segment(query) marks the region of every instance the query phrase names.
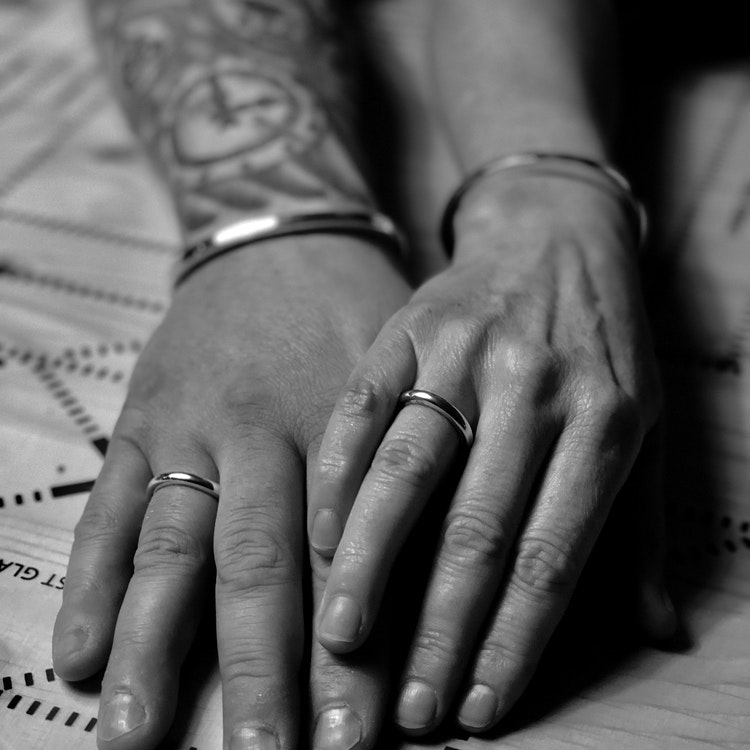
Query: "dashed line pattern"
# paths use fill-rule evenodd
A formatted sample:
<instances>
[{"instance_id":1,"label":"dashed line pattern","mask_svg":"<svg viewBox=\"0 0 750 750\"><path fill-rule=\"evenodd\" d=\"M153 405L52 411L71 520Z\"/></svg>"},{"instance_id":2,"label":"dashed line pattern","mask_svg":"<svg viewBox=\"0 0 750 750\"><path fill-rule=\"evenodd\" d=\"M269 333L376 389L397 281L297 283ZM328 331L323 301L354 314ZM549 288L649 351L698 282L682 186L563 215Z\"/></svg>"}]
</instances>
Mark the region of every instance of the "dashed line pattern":
<instances>
[{"instance_id":1,"label":"dashed line pattern","mask_svg":"<svg viewBox=\"0 0 750 750\"><path fill-rule=\"evenodd\" d=\"M18 267L6 262L5 264L0 264L0 276L52 289L56 291L94 300L100 302L153 313L162 313L166 307L163 302L93 287L62 277L39 273L32 270Z\"/></svg>"},{"instance_id":2,"label":"dashed line pattern","mask_svg":"<svg viewBox=\"0 0 750 750\"><path fill-rule=\"evenodd\" d=\"M15 692L13 676L2 676L2 689L0 689L0 697L5 693L15 693L5 706L6 710L15 711L19 709L29 716L38 716L48 722L58 722L69 728L77 728L86 733L92 733L97 724L97 717L88 717L87 721L81 718L81 714L77 711L65 712L60 706L45 702L37 698L32 698L24 694ZM22 679L25 687L33 687L36 683L35 677L32 672L24 672ZM44 672L44 679L48 683L56 682L56 677L52 668L47 668ZM189 750L198 750L197 746L190 746Z\"/></svg>"},{"instance_id":3,"label":"dashed line pattern","mask_svg":"<svg viewBox=\"0 0 750 750\"><path fill-rule=\"evenodd\" d=\"M81 220L72 221L39 213L3 207L0 211L0 219L46 231L60 233L88 240L93 240L123 247L134 248L145 251L173 255L176 259L177 248L175 244L152 239L133 236L98 226L89 224Z\"/></svg>"},{"instance_id":4,"label":"dashed line pattern","mask_svg":"<svg viewBox=\"0 0 750 750\"><path fill-rule=\"evenodd\" d=\"M14 346L6 347L0 341L0 369L9 361L17 361L21 364L32 366L36 372L57 370L108 381L116 384L126 379L126 372L121 369L115 369L102 365L96 366L93 362L80 360L91 360L95 357L105 357L110 355L137 354L142 350L142 341L134 339L128 342L101 343L95 346L83 345L77 349L71 348L66 349L61 356L50 359L48 355L36 353L30 349L25 349Z\"/></svg>"},{"instance_id":5,"label":"dashed line pattern","mask_svg":"<svg viewBox=\"0 0 750 750\"><path fill-rule=\"evenodd\" d=\"M44 717L46 721L51 722L61 718L65 717L63 724L67 727L77 727L88 733L92 732L97 723L97 719L91 716L85 725L81 722L77 722L80 717L80 712L73 711L66 715L59 706L52 705ZM21 694L16 693L5 706L7 710L15 710L21 706L21 710L25 710L25 714L31 716L35 716L40 708L44 705L43 701L29 698ZM22 705L25 701L29 701L28 706ZM0 689L0 696L4 691Z\"/></svg>"},{"instance_id":6,"label":"dashed line pattern","mask_svg":"<svg viewBox=\"0 0 750 750\"><path fill-rule=\"evenodd\" d=\"M696 562L703 560L707 557L717 557L725 553L732 555L742 552L750 553L750 521L734 519L727 515L717 516L711 511L689 504L684 505L676 502L668 502L665 507L669 540L669 556L677 564Z\"/></svg>"},{"instance_id":7,"label":"dashed line pattern","mask_svg":"<svg viewBox=\"0 0 750 750\"><path fill-rule=\"evenodd\" d=\"M90 415L86 413L78 400L58 377L52 371L41 371L39 377L52 395L87 437L103 432Z\"/></svg>"}]
</instances>

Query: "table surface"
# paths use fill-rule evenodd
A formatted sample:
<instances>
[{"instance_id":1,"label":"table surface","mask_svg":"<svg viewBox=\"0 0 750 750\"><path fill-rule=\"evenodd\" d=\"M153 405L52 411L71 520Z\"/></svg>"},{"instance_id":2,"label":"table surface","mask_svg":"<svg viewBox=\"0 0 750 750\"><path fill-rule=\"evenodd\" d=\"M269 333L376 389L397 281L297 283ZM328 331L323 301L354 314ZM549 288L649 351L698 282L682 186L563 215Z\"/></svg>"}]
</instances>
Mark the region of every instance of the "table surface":
<instances>
[{"instance_id":1,"label":"table surface","mask_svg":"<svg viewBox=\"0 0 750 750\"><path fill-rule=\"evenodd\" d=\"M102 79L77 0L0 1L0 643L0 750L82 750L95 747L96 685L68 686L51 671L50 634L63 583L72 529L100 466L134 361L168 304L170 270L177 247L177 232L167 196L149 170ZM660 161L651 172L662 209L652 256L660 270L653 318L667 388L667 499L670 571L691 645L673 653L638 646L609 654L582 652L576 662L550 661L521 714L499 735L479 740L455 735L425 747L460 750L487 748L750 748L750 211L750 66L687 73L671 87ZM211 656L198 654L184 676L182 711L164 748L204 750L221 747L219 683Z\"/></svg>"}]
</instances>

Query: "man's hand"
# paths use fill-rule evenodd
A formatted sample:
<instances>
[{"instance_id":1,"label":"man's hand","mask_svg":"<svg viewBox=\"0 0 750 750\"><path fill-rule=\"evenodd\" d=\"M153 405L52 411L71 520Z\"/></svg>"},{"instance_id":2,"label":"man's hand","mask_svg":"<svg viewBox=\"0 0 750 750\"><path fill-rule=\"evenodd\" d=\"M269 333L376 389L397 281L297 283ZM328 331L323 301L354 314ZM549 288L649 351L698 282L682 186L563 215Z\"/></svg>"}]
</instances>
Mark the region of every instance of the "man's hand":
<instances>
[{"instance_id":1,"label":"man's hand","mask_svg":"<svg viewBox=\"0 0 750 750\"><path fill-rule=\"evenodd\" d=\"M592 186L558 178L513 176L487 181L461 218L457 254L451 267L426 283L387 325L352 376L338 401L324 438L312 486L308 525L312 548L333 562L317 627L318 640L335 654L354 651L367 639L381 604L385 581L406 538L455 461L466 459L465 469L448 512L403 679L396 719L405 730L419 734L435 729L457 699L459 721L470 731L484 731L497 723L521 694L569 601L583 567L613 503L660 411L660 388L639 291L626 218L609 195ZM661 586L662 550L658 538L660 504L653 472L640 480L642 539L649 539L634 567L645 624L654 636L668 636L675 620ZM406 406L394 417L401 392L414 388L434 392L459 408L476 428L476 440L467 456L457 431L444 417L429 409Z\"/></svg>"},{"instance_id":2,"label":"man's hand","mask_svg":"<svg viewBox=\"0 0 750 750\"><path fill-rule=\"evenodd\" d=\"M146 750L156 746L169 728L175 708L179 672L211 589L214 559L218 646L223 688L225 746L234 750L291 750L297 746L299 713L298 678L308 624L303 621L305 463L312 463L335 399L353 368L389 316L405 302L410 290L379 248L351 238L314 236L267 242L236 251L205 266L178 289L169 312L140 359L102 471L77 529L54 640L54 667L64 679L82 679L106 667L98 727L100 748ZM362 748L372 747L385 708L380 665L365 665L358 671L344 668L320 647L314 649L313 692L315 747L325 750L342 738L360 738ZM179 469L221 482L221 501L186 487L164 486L146 503L146 483L154 475ZM316 563L313 571L320 595L327 566Z\"/></svg>"}]
</instances>

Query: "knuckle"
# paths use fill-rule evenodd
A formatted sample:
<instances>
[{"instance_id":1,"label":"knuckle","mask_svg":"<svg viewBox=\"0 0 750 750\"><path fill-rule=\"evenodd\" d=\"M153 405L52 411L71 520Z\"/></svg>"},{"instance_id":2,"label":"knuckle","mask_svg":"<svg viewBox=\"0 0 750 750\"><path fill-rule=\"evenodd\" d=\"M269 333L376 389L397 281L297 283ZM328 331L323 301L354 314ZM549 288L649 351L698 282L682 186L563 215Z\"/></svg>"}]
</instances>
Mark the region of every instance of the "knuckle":
<instances>
[{"instance_id":1,"label":"knuckle","mask_svg":"<svg viewBox=\"0 0 750 750\"><path fill-rule=\"evenodd\" d=\"M241 694L246 691L248 683L255 685L259 682L274 683L279 682L283 674L293 674L301 658L303 638L290 639L283 649L278 648L271 638L263 638L252 634L239 637L235 635L231 640L223 643L220 657L222 682L225 690Z\"/></svg>"},{"instance_id":2,"label":"knuckle","mask_svg":"<svg viewBox=\"0 0 750 750\"><path fill-rule=\"evenodd\" d=\"M272 379L257 366L243 368L242 373L233 375L216 393L217 404L216 408L218 413L226 417L231 425L238 427L251 425L255 428L266 428L273 424L273 411L277 404L277 395L272 385L277 379Z\"/></svg>"},{"instance_id":3,"label":"knuckle","mask_svg":"<svg viewBox=\"0 0 750 750\"><path fill-rule=\"evenodd\" d=\"M359 420L366 419L377 413L380 407L386 400L379 386L372 380L366 377L360 377L346 387L341 396L339 403L339 407L342 415L347 418Z\"/></svg>"},{"instance_id":4,"label":"knuckle","mask_svg":"<svg viewBox=\"0 0 750 750\"><path fill-rule=\"evenodd\" d=\"M524 538L518 546L514 567L514 579L517 585L527 593L534 596L559 595L568 593L574 588L581 570L581 563L570 542L550 536L545 537L537 536Z\"/></svg>"},{"instance_id":5,"label":"knuckle","mask_svg":"<svg viewBox=\"0 0 750 750\"><path fill-rule=\"evenodd\" d=\"M462 508L450 512L446 518L443 537L445 551L450 559L464 566L472 567L484 564L495 564L506 555L508 540L505 522L495 510L475 506L470 508Z\"/></svg>"},{"instance_id":6,"label":"knuckle","mask_svg":"<svg viewBox=\"0 0 750 750\"><path fill-rule=\"evenodd\" d=\"M421 628L414 638L412 647L413 651L413 661L418 664L433 665L435 661L444 662L454 662L460 652L459 645L455 638L450 636L445 630L428 628Z\"/></svg>"},{"instance_id":7,"label":"knuckle","mask_svg":"<svg viewBox=\"0 0 750 750\"><path fill-rule=\"evenodd\" d=\"M344 477L347 471L349 464L346 456L340 450L322 451L318 458L317 473L316 478L326 484L335 484L341 481Z\"/></svg>"},{"instance_id":8,"label":"knuckle","mask_svg":"<svg viewBox=\"0 0 750 750\"><path fill-rule=\"evenodd\" d=\"M103 502L89 502L74 529L74 539L76 546L95 546L99 544L109 544L116 533L119 526L119 520L118 515L113 508Z\"/></svg>"},{"instance_id":9,"label":"knuckle","mask_svg":"<svg viewBox=\"0 0 750 750\"><path fill-rule=\"evenodd\" d=\"M231 593L246 593L258 588L287 583L292 579L295 563L288 539L274 527L273 522L266 520L260 521L257 516L227 524L225 531L216 537L214 552L217 570L217 585Z\"/></svg>"},{"instance_id":10,"label":"knuckle","mask_svg":"<svg viewBox=\"0 0 750 750\"><path fill-rule=\"evenodd\" d=\"M533 403L545 403L557 394L565 369L565 360L561 353L550 347L523 341L513 341L505 344L501 352L501 363L514 391Z\"/></svg>"},{"instance_id":11,"label":"knuckle","mask_svg":"<svg viewBox=\"0 0 750 750\"><path fill-rule=\"evenodd\" d=\"M601 447L605 450L630 445L638 445L645 431L648 420L643 405L639 399L629 394L613 383L589 387L590 396L588 410L599 425L594 434L598 434Z\"/></svg>"},{"instance_id":12,"label":"knuckle","mask_svg":"<svg viewBox=\"0 0 750 750\"><path fill-rule=\"evenodd\" d=\"M134 570L139 575L154 573L162 573L166 570L195 570L203 567L208 557L206 545L194 534L164 522L144 526L134 558Z\"/></svg>"},{"instance_id":13,"label":"knuckle","mask_svg":"<svg viewBox=\"0 0 750 750\"><path fill-rule=\"evenodd\" d=\"M412 486L421 487L428 483L437 471L437 461L416 439L410 436L402 436L385 440L376 454L373 464L373 469L377 474L385 476L398 482L407 484Z\"/></svg>"},{"instance_id":14,"label":"knuckle","mask_svg":"<svg viewBox=\"0 0 750 750\"><path fill-rule=\"evenodd\" d=\"M505 686L506 690L519 681L523 683L530 678L536 666L537 658L532 649L525 643L525 639L520 639L510 632L502 635L496 634L490 635L481 648L477 656L477 671L480 676L480 681Z\"/></svg>"}]
</instances>

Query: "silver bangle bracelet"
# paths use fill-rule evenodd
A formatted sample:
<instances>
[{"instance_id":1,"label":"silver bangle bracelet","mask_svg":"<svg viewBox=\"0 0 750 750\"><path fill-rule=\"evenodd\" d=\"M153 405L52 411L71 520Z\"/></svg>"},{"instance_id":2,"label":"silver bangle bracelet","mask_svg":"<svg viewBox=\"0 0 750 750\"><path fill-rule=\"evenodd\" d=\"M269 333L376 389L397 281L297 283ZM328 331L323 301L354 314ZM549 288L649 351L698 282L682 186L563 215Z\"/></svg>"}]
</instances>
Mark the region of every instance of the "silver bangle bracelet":
<instances>
[{"instance_id":1,"label":"silver bangle bracelet","mask_svg":"<svg viewBox=\"0 0 750 750\"><path fill-rule=\"evenodd\" d=\"M179 285L199 267L228 252L271 238L316 233L331 233L369 236L381 241L399 257L403 257L405 250L405 242L401 233L390 218L378 212L340 210L292 214L270 214L251 217L234 223L220 229L207 239L190 246L185 250L176 268L175 286Z\"/></svg>"},{"instance_id":2,"label":"silver bangle bracelet","mask_svg":"<svg viewBox=\"0 0 750 750\"><path fill-rule=\"evenodd\" d=\"M574 154L550 152L524 152L495 158L485 163L473 172L460 184L446 205L441 224L441 238L445 251L451 257L455 242L454 221L456 213L465 195L480 181L486 177L508 170L527 168L538 168L540 173L568 178L583 179L572 170L584 168L602 178L612 191L624 201L630 217L638 250L642 249L646 241L648 233L648 217L644 206L636 196L629 181L620 171L610 164Z\"/></svg>"}]
</instances>

